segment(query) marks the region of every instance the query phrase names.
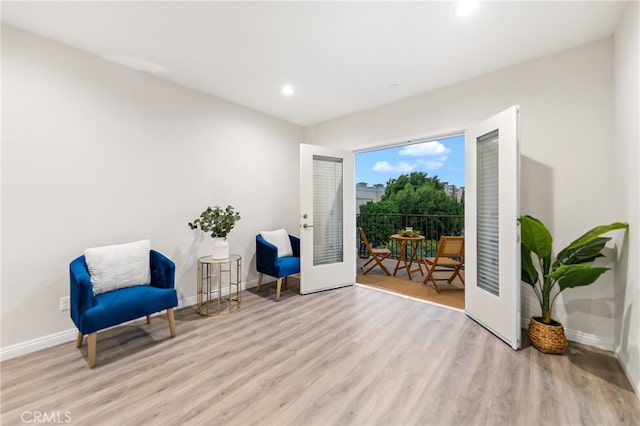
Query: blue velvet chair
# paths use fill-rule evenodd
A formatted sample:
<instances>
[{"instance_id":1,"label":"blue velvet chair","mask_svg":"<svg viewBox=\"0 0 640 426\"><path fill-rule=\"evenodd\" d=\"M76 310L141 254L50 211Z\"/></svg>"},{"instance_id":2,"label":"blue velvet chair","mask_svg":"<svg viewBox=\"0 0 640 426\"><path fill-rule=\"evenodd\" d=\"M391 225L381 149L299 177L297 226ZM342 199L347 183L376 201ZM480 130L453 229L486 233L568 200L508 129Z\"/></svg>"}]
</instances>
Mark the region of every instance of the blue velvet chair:
<instances>
[{"instance_id":1,"label":"blue velvet chair","mask_svg":"<svg viewBox=\"0 0 640 426\"><path fill-rule=\"evenodd\" d=\"M175 337L175 328L173 310L178 304L177 292L174 288L175 270L175 263L157 251L150 250L150 285L138 285L114 290L94 295L93 287L90 277L90 273L83 255L73 260L70 264L70 311L71 317L79 331L77 337L76 346L81 347L84 335L88 335L88 365L91 369L95 366L96 352L96 332L118 324L145 316L148 324L152 314L166 309L171 337Z\"/></svg>"},{"instance_id":2,"label":"blue velvet chair","mask_svg":"<svg viewBox=\"0 0 640 426\"><path fill-rule=\"evenodd\" d=\"M259 274L257 284L257 291L259 291L262 280L264 274L277 278L276 293L276 301L279 301L282 283L283 278L300 273L300 239L292 235L289 235L293 256L278 257L278 248L264 239L260 233L256 237L256 267Z\"/></svg>"}]
</instances>

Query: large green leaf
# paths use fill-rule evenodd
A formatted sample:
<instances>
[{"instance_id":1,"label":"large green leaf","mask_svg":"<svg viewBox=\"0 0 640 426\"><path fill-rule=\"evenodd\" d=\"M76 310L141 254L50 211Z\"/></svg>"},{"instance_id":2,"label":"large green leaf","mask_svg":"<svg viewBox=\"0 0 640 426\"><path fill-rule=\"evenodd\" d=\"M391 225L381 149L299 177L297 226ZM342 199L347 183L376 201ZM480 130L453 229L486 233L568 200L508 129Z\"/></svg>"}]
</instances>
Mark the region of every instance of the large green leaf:
<instances>
[{"instance_id":1,"label":"large green leaf","mask_svg":"<svg viewBox=\"0 0 640 426\"><path fill-rule=\"evenodd\" d=\"M521 243L521 280L526 283L533 287L536 285L538 278L538 273L533 263L531 255L531 251L525 246Z\"/></svg>"},{"instance_id":2,"label":"large green leaf","mask_svg":"<svg viewBox=\"0 0 640 426\"><path fill-rule=\"evenodd\" d=\"M559 291L563 291L567 288L571 288L588 285L593 283L605 272L610 268L598 267L592 267L587 269L579 270L566 274L565 276L558 280Z\"/></svg>"},{"instance_id":3,"label":"large green leaf","mask_svg":"<svg viewBox=\"0 0 640 426\"><path fill-rule=\"evenodd\" d=\"M552 249L552 237L549 231L541 221L529 215L520 216L521 230L521 241L524 246L541 258L550 258Z\"/></svg>"},{"instance_id":4,"label":"large green leaf","mask_svg":"<svg viewBox=\"0 0 640 426\"><path fill-rule=\"evenodd\" d=\"M545 276L549 278L557 280L569 274L579 271L587 270L593 266L593 262L587 262L581 264L561 265L551 273Z\"/></svg>"},{"instance_id":5,"label":"large green leaf","mask_svg":"<svg viewBox=\"0 0 640 426\"><path fill-rule=\"evenodd\" d=\"M629 225L625 222L615 222L608 225L603 225L597 226L588 231L570 244L568 247L576 246L580 246L590 241L603 234L613 230L620 229L628 229Z\"/></svg>"},{"instance_id":6,"label":"large green leaf","mask_svg":"<svg viewBox=\"0 0 640 426\"><path fill-rule=\"evenodd\" d=\"M575 264L593 261L596 257L601 257L601 251L609 240L612 239L609 237L597 237L579 245L573 244L562 250L557 256L556 262L554 264L554 269L563 264Z\"/></svg>"}]
</instances>

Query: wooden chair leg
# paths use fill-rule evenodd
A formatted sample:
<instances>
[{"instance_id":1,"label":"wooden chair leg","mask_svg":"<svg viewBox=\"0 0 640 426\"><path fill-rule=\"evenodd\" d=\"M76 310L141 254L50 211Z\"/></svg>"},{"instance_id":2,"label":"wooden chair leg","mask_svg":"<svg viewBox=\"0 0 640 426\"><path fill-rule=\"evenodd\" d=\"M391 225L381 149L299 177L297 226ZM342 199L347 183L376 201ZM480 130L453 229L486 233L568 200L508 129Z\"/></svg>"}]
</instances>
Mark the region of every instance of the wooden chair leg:
<instances>
[{"instance_id":1,"label":"wooden chair leg","mask_svg":"<svg viewBox=\"0 0 640 426\"><path fill-rule=\"evenodd\" d=\"M427 272L427 275L423 281L423 284L428 285L429 280L431 280L434 286L434 288L438 294L442 294L436 282L435 278L433 274L435 271L436 266L434 265L431 269L425 260L425 268Z\"/></svg>"},{"instance_id":2,"label":"wooden chair leg","mask_svg":"<svg viewBox=\"0 0 640 426\"><path fill-rule=\"evenodd\" d=\"M462 282L463 286L466 286L464 278L461 273L461 269L459 266L457 273L458 277L459 277L461 282Z\"/></svg>"},{"instance_id":3,"label":"wooden chair leg","mask_svg":"<svg viewBox=\"0 0 640 426\"><path fill-rule=\"evenodd\" d=\"M363 275L365 275L376 265L374 265L368 269L365 268L370 264L370 263L374 261L374 258L372 258L367 261L367 262L362 265L363 273Z\"/></svg>"},{"instance_id":4,"label":"wooden chair leg","mask_svg":"<svg viewBox=\"0 0 640 426\"><path fill-rule=\"evenodd\" d=\"M443 292L458 292L465 291L464 287L465 285L464 280L460 274L459 267L456 267L453 274L451 276L447 281L448 284L452 284L452 281L455 279L456 275L460 277L463 285L463 288L453 286L453 288L444 288L440 289L437 285L435 277L433 274L437 268L435 264L433 268L430 272L430 278L433 283L436 290L440 295ZM441 268L440 271L444 271ZM426 278L425 281L426 284Z\"/></svg>"},{"instance_id":5,"label":"wooden chair leg","mask_svg":"<svg viewBox=\"0 0 640 426\"><path fill-rule=\"evenodd\" d=\"M151 315L147 315L146 318L146 323L149 324L150 324L151 320Z\"/></svg>"},{"instance_id":6,"label":"wooden chair leg","mask_svg":"<svg viewBox=\"0 0 640 426\"><path fill-rule=\"evenodd\" d=\"M431 274L429 266L425 259L424 261L423 259L425 266L425 270L426 268L427 273L426 277L423 280L423 284L427 285L429 280L431 276Z\"/></svg>"},{"instance_id":7,"label":"wooden chair leg","mask_svg":"<svg viewBox=\"0 0 640 426\"><path fill-rule=\"evenodd\" d=\"M392 275L390 273L382 262L387 258L385 257L381 257L377 262L377 263L386 274L388 276Z\"/></svg>"},{"instance_id":8,"label":"wooden chair leg","mask_svg":"<svg viewBox=\"0 0 640 426\"><path fill-rule=\"evenodd\" d=\"M280 297L282 281L282 278L278 278L277 280L276 297L276 301L279 301Z\"/></svg>"},{"instance_id":9,"label":"wooden chair leg","mask_svg":"<svg viewBox=\"0 0 640 426\"><path fill-rule=\"evenodd\" d=\"M258 277L257 286L257 291L261 290L260 289L261 284L263 277L263 273L259 273Z\"/></svg>"},{"instance_id":10,"label":"wooden chair leg","mask_svg":"<svg viewBox=\"0 0 640 426\"><path fill-rule=\"evenodd\" d=\"M387 257L376 257L374 256L365 263L362 267L363 271L363 275L365 275L371 270L377 266L380 266L382 270L386 273L387 277L391 275L385 266L382 262ZM375 262L372 266L367 269L366 267L372 262Z\"/></svg>"},{"instance_id":11,"label":"wooden chair leg","mask_svg":"<svg viewBox=\"0 0 640 426\"><path fill-rule=\"evenodd\" d=\"M465 283L463 278L461 274L460 273L460 266L456 266L454 269L454 274L453 274L448 282L452 284L453 279L454 280L456 276L459 277L460 281L461 281L463 286L462 288L453 286L455 287L454 288L448 289L443 289L443 291L454 291L452 292L459 291L465 291L464 286L465 288Z\"/></svg>"},{"instance_id":12,"label":"wooden chair leg","mask_svg":"<svg viewBox=\"0 0 640 426\"><path fill-rule=\"evenodd\" d=\"M167 308L167 315L170 331L170 337L174 338L176 334L175 327L174 315L173 308L169 308L168 310Z\"/></svg>"},{"instance_id":13,"label":"wooden chair leg","mask_svg":"<svg viewBox=\"0 0 640 426\"><path fill-rule=\"evenodd\" d=\"M81 344L82 346L84 336L82 332L79 331L77 336L76 343L76 347L81 347Z\"/></svg>"},{"instance_id":14,"label":"wooden chair leg","mask_svg":"<svg viewBox=\"0 0 640 426\"><path fill-rule=\"evenodd\" d=\"M431 280L437 293L440 294L442 294L440 288L438 286L434 276L432 274Z\"/></svg>"},{"instance_id":15,"label":"wooden chair leg","mask_svg":"<svg viewBox=\"0 0 640 426\"><path fill-rule=\"evenodd\" d=\"M461 275L460 272L460 267L458 266L456 266L454 270L454 272L451 276L447 281L450 285L452 283L456 276L459 277L463 285L464 285L464 280Z\"/></svg>"},{"instance_id":16,"label":"wooden chair leg","mask_svg":"<svg viewBox=\"0 0 640 426\"><path fill-rule=\"evenodd\" d=\"M90 368L94 368L96 361L96 348L97 334L95 331L94 333L90 333L88 336L88 367Z\"/></svg>"}]
</instances>

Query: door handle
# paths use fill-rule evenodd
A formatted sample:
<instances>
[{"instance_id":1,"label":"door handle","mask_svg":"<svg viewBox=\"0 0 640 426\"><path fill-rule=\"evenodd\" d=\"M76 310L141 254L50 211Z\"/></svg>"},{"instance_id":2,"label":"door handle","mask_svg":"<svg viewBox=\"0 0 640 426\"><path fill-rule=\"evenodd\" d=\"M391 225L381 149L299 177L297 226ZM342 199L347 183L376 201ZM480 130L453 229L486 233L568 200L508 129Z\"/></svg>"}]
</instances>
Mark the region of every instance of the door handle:
<instances>
[{"instance_id":1,"label":"door handle","mask_svg":"<svg viewBox=\"0 0 640 426\"><path fill-rule=\"evenodd\" d=\"M304 229L313 227L313 225L309 225L306 223L304 223L303 226Z\"/></svg>"}]
</instances>

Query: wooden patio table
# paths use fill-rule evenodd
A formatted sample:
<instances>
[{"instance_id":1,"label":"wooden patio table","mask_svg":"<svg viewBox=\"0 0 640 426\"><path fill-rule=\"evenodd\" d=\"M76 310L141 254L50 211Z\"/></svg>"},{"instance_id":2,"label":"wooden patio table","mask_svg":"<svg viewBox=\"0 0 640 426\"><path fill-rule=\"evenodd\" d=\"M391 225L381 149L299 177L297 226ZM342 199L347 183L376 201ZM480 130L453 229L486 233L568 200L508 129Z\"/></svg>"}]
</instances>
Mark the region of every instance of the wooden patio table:
<instances>
[{"instance_id":1,"label":"wooden patio table","mask_svg":"<svg viewBox=\"0 0 640 426\"><path fill-rule=\"evenodd\" d=\"M397 271L400 269L406 269L409 279L412 280L411 273L418 271L424 276L424 273L421 267L421 263L417 258L417 249L420 242L426 238L424 236L408 237L402 236L398 234L394 234L390 237L399 243L400 250L398 260L392 276L396 276ZM407 260L407 247L410 242L412 249L411 257ZM411 270L411 267L414 261L418 264L418 268Z\"/></svg>"}]
</instances>

